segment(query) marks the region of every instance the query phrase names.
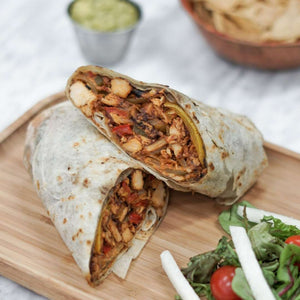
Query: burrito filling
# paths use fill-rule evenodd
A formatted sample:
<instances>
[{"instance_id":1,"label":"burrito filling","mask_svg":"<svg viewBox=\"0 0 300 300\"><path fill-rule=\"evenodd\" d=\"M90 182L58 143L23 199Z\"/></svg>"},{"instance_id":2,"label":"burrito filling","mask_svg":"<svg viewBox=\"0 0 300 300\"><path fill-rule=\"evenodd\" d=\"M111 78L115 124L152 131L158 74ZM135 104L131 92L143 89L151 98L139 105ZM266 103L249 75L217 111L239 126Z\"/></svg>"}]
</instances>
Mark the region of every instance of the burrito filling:
<instances>
[{"instance_id":1,"label":"burrito filling","mask_svg":"<svg viewBox=\"0 0 300 300\"><path fill-rule=\"evenodd\" d=\"M91 257L90 264L91 282L96 285L100 281L102 277L110 268L120 253L126 251L129 247L133 238L143 225L148 208L152 207L155 210L157 217L154 223L157 223L163 214L163 209L166 199L166 188L164 183L158 180L154 176L145 173L140 170L135 170L126 178L115 187L110 194L100 217L97 231Z\"/></svg>"},{"instance_id":2,"label":"burrito filling","mask_svg":"<svg viewBox=\"0 0 300 300\"><path fill-rule=\"evenodd\" d=\"M145 90L137 89L125 79L102 76L89 71L84 73L79 73L73 80L70 90L70 95L74 102L88 118L94 118L93 122L97 123L96 119L105 116L105 121L116 141L125 151L133 157L145 163L168 178L181 182L196 182L207 173L205 161L205 153L202 139L193 121L181 107L174 103L172 95L162 88L150 88Z\"/></svg>"}]
</instances>

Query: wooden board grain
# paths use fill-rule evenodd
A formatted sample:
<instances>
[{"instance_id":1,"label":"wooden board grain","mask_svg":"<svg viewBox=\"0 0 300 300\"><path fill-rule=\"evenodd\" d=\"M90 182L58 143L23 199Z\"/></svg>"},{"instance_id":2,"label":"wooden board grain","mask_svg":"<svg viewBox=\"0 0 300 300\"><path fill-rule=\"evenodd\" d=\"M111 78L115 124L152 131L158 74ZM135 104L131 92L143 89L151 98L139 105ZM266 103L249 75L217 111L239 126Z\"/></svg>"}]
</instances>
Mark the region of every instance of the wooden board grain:
<instances>
[{"instance_id":1,"label":"wooden board grain","mask_svg":"<svg viewBox=\"0 0 300 300\"><path fill-rule=\"evenodd\" d=\"M70 253L52 224L35 192L29 176L24 169L22 161L24 139L27 125L29 120L40 111L46 107L65 99L61 92L40 102L5 131L0 134L0 208L0 274L13 280L40 294L52 299L172 299L175 293L161 267L159 254L166 249L171 251L180 266L184 266L187 262L189 257L214 248L223 233L217 221L217 216L225 207L219 205L210 199L202 196L189 193L171 192L170 203L166 217L137 260L133 262L126 280L121 280L112 274L98 288L94 289L89 286L81 275ZM251 202L258 207L298 218L300 210L300 192L298 186L300 179L300 155L285 149L266 143L266 148L269 160L269 166L255 185L243 198Z\"/></svg>"}]
</instances>

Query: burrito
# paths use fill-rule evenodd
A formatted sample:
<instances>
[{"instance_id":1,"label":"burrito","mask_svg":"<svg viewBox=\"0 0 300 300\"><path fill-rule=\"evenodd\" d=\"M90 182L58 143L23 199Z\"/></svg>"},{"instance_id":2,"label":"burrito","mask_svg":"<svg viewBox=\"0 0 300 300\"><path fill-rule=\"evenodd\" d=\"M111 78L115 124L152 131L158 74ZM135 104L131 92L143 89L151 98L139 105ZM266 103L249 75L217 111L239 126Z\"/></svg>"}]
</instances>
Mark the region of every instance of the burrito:
<instances>
[{"instance_id":1,"label":"burrito","mask_svg":"<svg viewBox=\"0 0 300 300\"><path fill-rule=\"evenodd\" d=\"M142 169L137 163L114 146L92 126L86 120L68 101L47 110L40 114L29 124L26 140L24 158L25 165L32 177L36 190L44 205L51 219L85 277L90 285L96 286L112 271L120 277L125 278L131 261L136 258L162 219L165 214L168 200L168 188L164 183Z\"/></svg>"},{"instance_id":2,"label":"burrito","mask_svg":"<svg viewBox=\"0 0 300 300\"><path fill-rule=\"evenodd\" d=\"M133 158L146 170L175 189L183 191L194 191L217 199L223 204L231 204L244 194L254 183L267 164L267 159L263 147L263 139L261 134L254 125L247 117L235 114L223 109L210 107L164 85L144 83L102 67L92 66L85 66L77 69L69 79L66 88L66 95L72 102L108 139Z\"/></svg>"}]
</instances>

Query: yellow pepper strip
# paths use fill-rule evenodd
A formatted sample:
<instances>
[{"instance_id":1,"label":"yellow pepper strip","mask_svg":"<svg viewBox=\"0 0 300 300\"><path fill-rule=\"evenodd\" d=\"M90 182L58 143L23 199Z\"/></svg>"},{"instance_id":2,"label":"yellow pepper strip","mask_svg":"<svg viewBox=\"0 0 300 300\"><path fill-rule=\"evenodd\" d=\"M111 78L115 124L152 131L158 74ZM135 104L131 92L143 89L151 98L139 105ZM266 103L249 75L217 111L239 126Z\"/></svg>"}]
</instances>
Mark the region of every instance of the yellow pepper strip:
<instances>
[{"instance_id":1,"label":"yellow pepper strip","mask_svg":"<svg viewBox=\"0 0 300 300\"><path fill-rule=\"evenodd\" d=\"M101 237L102 231L102 213L101 216L99 219L97 231L95 239L94 250L95 253L99 254L101 253L102 245L102 241L103 241Z\"/></svg>"},{"instance_id":2,"label":"yellow pepper strip","mask_svg":"<svg viewBox=\"0 0 300 300\"><path fill-rule=\"evenodd\" d=\"M178 105L174 103L168 102L167 101L164 105L165 107L173 109L182 119L190 134L191 138L191 139L196 148L198 154L199 160L203 168L204 166L205 168L204 158L205 160L205 152L202 138L201 137L196 126L192 120L182 108Z\"/></svg>"}]
</instances>

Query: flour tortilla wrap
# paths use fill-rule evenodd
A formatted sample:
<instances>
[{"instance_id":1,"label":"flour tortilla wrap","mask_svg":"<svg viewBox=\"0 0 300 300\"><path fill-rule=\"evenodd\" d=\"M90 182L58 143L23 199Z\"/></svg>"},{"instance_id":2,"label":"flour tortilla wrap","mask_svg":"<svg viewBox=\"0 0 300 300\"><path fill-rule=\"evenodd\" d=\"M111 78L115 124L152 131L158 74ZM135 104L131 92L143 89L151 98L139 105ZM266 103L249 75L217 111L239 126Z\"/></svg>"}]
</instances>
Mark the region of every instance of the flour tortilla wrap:
<instances>
[{"instance_id":1,"label":"flour tortilla wrap","mask_svg":"<svg viewBox=\"0 0 300 300\"><path fill-rule=\"evenodd\" d=\"M138 164L119 150L95 129L68 101L47 110L36 117L29 125L25 144L24 163L31 176L37 192L54 224L88 282L93 286L97 285L112 271L124 279L132 259L136 258L156 228L166 212L168 193L166 185L143 171ZM131 199L131 203L124 202L124 194L127 190L126 198ZM133 184L140 185L132 188Z\"/></svg>"},{"instance_id":2,"label":"flour tortilla wrap","mask_svg":"<svg viewBox=\"0 0 300 300\"><path fill-rule=\"evenodd\" d=\"M105 136L121 149L139 162L143 168L161 180L165 181L169 187L183 191L194 191L216 199L220 202L226 204L231 204L242 196L255 182L267 164L267 158L263 148L263 139L261 134L251 121L247 117L235 114L220 108L214 108L194 100L183 94L164 85L145 83L115 72L105 68L94 66L85 66L77 69L69 79L66 88L66 95L72 102Z\"/></svg>"}]
</instances>

